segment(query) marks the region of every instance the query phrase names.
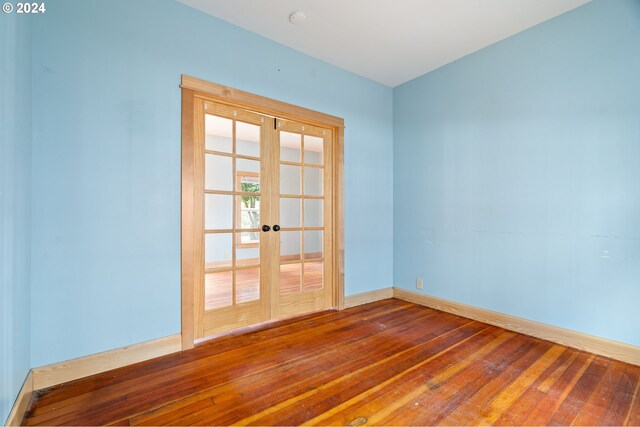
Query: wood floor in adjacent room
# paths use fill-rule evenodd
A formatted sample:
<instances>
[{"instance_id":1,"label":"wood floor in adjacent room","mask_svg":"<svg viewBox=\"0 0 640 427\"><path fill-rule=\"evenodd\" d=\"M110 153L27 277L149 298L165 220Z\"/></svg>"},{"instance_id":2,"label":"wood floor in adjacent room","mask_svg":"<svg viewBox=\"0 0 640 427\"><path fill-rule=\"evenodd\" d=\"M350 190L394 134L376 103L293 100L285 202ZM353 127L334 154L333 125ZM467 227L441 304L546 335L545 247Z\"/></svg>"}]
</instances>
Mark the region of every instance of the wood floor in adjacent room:
<instances>
[{"instance_id":1,"label":"wood floor in adjacent room","mask_svg":"<svg viewBox=\"0 0 640 427\"><path fill-rule=\"evenodd\" d=\"M38 392L34 397L26 423L32 425L92 425L103 424L132 425L223 425L227 424L246 425L364 425L462 425L466 424L525 425L640 425L639 367L586 353L453 315L393 299L365 305L339 312L329 311L279 323L258 330L223 337L200 345L194 349L111 371Z\"/></svg>"}]
</instances>

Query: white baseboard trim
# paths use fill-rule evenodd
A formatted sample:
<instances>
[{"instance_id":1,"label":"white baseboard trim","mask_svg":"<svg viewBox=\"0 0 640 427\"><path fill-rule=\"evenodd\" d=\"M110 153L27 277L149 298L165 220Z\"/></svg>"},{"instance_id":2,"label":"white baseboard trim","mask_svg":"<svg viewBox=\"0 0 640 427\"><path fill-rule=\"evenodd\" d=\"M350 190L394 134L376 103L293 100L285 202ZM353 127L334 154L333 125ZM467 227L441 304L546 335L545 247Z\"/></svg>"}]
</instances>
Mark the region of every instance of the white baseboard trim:
<instances>
[{"instance_id":1,"label":"white baseboard trim","mask_svg":"<svg viewBox=\"0 0 640 427\"><path fill-rule=\"evenodd\" d=\"M393 298L393 288L389 287L391 288L387 288L356 294L345 297L345 308L353 307L381 300Z\"/></svg>"},{"instance_id":2,"label":"white baseboard trim","mask_svg":"<svg viewBox=\"0 0 640 427\"><path fill-rule=\"evenodd\" d=\"M33 390L38 390L81 378L154 358L181 351L181 335L177 334L166 337L103 352L66 361L48 365L32 369L33 373Z\"/></svg>"},{"instance_id":3,"label":"white baseboard trim","mask_svg":"<svg viewBox=\"0 0 640 427\"><path fill-rule=\"evenodd\" d=\"M6 426L21 426L25 414L28 409L31 397L34 390L33 385L33 373L30 369L17 396L14 404L6 421Z\"/></svg>"},{"instance_id":4,"label":"white baseboard trim","mask_svg":"<svg viewBox=\"0 0 640 427\"><path fill-rule=\"evenodd\" d=\"M521 333L557 343L574 348L640 366L640 347L546 324L533 321L460 303L397 288L394 288L394 297L438 310L450 313Z\"/></svg>"}]
</instances>

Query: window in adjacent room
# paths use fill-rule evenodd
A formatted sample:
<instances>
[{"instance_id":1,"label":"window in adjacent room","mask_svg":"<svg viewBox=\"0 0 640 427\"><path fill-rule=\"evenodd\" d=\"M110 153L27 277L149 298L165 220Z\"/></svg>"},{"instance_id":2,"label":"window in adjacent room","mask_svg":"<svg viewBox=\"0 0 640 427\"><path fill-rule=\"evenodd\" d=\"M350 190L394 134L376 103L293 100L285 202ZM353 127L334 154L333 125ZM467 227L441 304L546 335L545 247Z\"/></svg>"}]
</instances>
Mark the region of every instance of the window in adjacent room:
<instances>
[{"instance_id":1,"label":"window in adjacent room","mask_svg":"<svg viewBox=\"0 0 640 427\"><path fill-rule=\"evenodd\" d=\"M238 228L255 230L260 227L260 219L259 215L260 211L260 196L244 195L237 198ZM243 193L260 193L260 186L259 173L255 172L238 171L236 174L237 178L237 186ZM238 233L237 246L243 248L258 247L260 236L258 230L245 233Z\"/></svg>"}]
</instances>

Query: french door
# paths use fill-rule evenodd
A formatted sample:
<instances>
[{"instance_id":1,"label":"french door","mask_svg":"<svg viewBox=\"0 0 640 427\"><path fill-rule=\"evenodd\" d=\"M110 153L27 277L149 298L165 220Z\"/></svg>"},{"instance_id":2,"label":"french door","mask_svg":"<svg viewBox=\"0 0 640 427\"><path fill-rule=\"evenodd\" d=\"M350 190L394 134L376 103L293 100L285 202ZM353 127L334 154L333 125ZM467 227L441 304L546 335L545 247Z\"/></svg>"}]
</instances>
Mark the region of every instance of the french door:
<instances>
[{"instance_id":1,"label":"french door","mask_svg":"<svg viewBox=\"0 0 640 427\"><path fill-rule=\"evenodd\" d=\"M332 243L331 151L332 131L295 122L275 119L275 172L272 193L272 215L280 229L279 235L272 240L276 260L270 260L274 278L272 292L272 314L277 318L331 307L332 287Z\"/></svg>"},{"instance_id":2,"label":"french door","mask_svg":"<svg viewBox=\"0 0 640 427\"><path fill-rule=\"evenodd\" d=\"M194 339L201 338L265 321L328 308L334 306L333 183L333 146L335 130L330 127L319 127L213 101L204 97L195 97L193 107L194 165L193 169L194 291Z\"/></svg>"}]
</instances>

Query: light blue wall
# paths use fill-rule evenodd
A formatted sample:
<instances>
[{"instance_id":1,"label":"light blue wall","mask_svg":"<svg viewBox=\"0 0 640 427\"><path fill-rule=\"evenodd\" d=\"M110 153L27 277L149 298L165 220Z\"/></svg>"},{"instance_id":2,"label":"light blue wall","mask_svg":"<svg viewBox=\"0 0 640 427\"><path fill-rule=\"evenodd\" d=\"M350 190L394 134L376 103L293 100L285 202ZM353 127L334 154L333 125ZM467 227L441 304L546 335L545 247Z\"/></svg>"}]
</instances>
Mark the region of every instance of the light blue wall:
<instances>
[{"instance_id":1,"label":"light blue wall","mask_svg":"<svg viewBox=\"0 0 640 427\"><path fill-rule=\"evenodd\" d=\"M31 21L26 17L1 13L0 18L0 424L3 425L30 368L30 293L29 289L30 271L30 197L31 175Z\"/></svg>"},{"instance_id":2,"label":"light blue wall","mask_svg":"<svg viewBox=\"0 0 640 427\"><path fill-rule=\"evenodd\" d=\"M424 293L625 342L640 346L640 332L636 314L640 297L640 0L598 0L491 46L394 89L394 284L413 291L417 275L425 279Z\"/></svg>"},{"instance_id":3,"label":"light blue wall","mask_svg":"<svg viewBox=\"0 0 640 427\"><path fill-rule=\"evenodd\" d=\"M524 32L392 90L242 30L170 0L48 0L46 15L34 17L33 59L32 272L32 367L177 333L180 324L180 74L187 74L346 118L346 281L347 295L394 285L414 290L415 277L424 277L426 293L639 345L640 335L629 316L640 297L640 186L640 90L637 77L640 73L640 8L638 0L597 1ZM28 154L24 145L10 157L27 168L2 168L21 182L11 197L28 195ZM28 199L11 206L24 214L18 229L28 234ZM22 286L14 297L23 305L10 316L24 316L30 310ZM29 357L16 365L4 364L22 381ZM14 122L15 132L28 141L26 116ZM15 64L28 71L28 46ZM28 257L18 260L23 276L28 278ZM28 343L19 343L11 355L28 353ZM28 80L11 90L28 90ZM3 266L10 260L3 250Z\"/></svg>"},{"instance_id":4,"label":"light blue wall","mask_svg":"<svg viewBox=\"0 0 640 427\"><path fill-rule=\"evenodd\" d=\"M346 244L346 293L351 294L391 286L393 277L392 128L392 90L267 40L169 0L102 1L47 0L47 14L37 17L34 25L33 62L34 118L32 260L33 264L32 357L36 366L173 334L180 328L180 74L187 74L345 118Z\"/></svg>"}]
</instances>

